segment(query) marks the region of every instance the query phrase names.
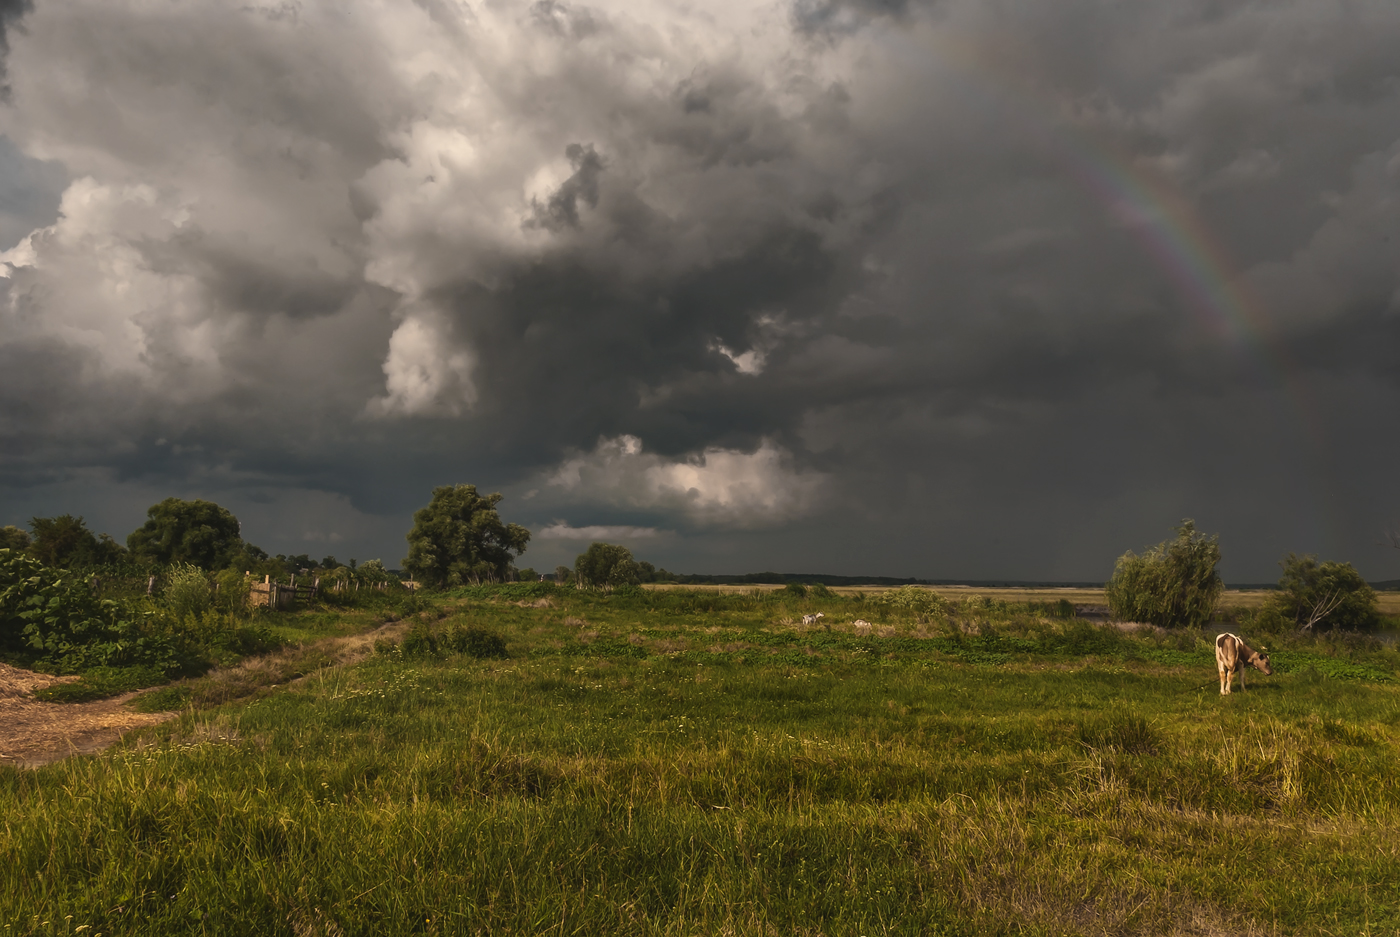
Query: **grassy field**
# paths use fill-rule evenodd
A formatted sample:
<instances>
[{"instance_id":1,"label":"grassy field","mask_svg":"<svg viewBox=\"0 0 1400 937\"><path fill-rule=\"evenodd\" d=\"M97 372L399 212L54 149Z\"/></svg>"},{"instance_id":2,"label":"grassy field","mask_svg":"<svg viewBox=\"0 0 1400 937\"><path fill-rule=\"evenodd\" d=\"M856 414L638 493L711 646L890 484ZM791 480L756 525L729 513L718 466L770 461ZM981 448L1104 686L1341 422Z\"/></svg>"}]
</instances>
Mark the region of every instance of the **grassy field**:
<instances>
[{"instance_id":1,"label":"grassy field","mask_svg":"<svg viewBox=\"0 0 1400 937\"><path fill-rule=\"evenodd\" d=\"M1228 626L1270 646L1277 674L1252 678L1248 692L1219 697L1207 633L1125 632L1062 618L1059 598L974 597L922 618L879 603L877 592L797 596L785 591L660 590L602 597L536 585L460 591L421 616L407 636L354 667L328 669L237 703L197 710L103 755L75 758L34 771L0 770L1 934L887 934L1400 934L1400 653L1383 640L1253 635L1247 619ZM509 658L483 659L450 650L483 629L503 636ZM346 630L335 617L303 612L283 624L309 636ZM800 621L817 610L827 615L816 628Z\"/></svg>"}]
</instances>

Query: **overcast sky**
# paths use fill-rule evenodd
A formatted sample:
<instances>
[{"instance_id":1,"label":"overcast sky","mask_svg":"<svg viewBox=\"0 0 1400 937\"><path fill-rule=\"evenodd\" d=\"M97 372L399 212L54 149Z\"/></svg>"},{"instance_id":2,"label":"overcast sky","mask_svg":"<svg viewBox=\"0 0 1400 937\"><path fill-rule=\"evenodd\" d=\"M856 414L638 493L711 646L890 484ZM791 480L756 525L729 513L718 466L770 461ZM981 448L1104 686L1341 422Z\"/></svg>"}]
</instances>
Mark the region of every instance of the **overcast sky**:
<instances>
[{"instance_id":1,"label":"overcast sky","mask_svg":"<svg viewBox=\"0 0 1400 937\"><path fill-rule=\"evenodd\" d=\"M1221 538L1226 581L1271 581L1289 550L1354 562L1369 579L1400 578L1400 552L1383 545L1400 516L1400 5L1393 0L1226 2L1218 0L872 0L511 2L441 0L0 0L6 87L0 122L0 524L69 511L122 540L164 496L211 498L236 512L247 539L272 552L401 560L412 514L439 484L466 483L504 494L501 515L534 531L522 564L550 570L601 538L678 572L800 571L973 579L1104 580L1119 554L1165 539L1184 516Z\"/></svg>"}]
</instances>

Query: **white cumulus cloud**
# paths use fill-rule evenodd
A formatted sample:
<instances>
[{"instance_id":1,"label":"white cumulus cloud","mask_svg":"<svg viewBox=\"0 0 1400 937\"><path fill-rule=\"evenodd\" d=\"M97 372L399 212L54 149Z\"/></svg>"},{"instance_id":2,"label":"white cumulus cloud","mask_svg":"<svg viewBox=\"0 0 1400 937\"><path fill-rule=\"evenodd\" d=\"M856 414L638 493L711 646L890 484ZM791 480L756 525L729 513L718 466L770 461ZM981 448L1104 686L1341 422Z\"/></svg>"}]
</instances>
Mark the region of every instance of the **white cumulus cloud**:
<instances>
[{"instance_id":1,"label":"white cumulus cloud","mask_svg":"<svg viewBox=\"0 0 1400 937\"><path fill-rule=\"evenodd\" d=\"M613 525L594 525L574 527L561 520L545 527L538 532L537 536L542 539L601 541L631 540L657 537L661 532L657 528Z\"/></svg>"},{"instance_id":2,"label":"white cumulus cloud","mask_svg":"<svg viewBox=\"0 0 1400 937\"><path fill-rule=\"evenodd\" d=\"M743 528L763 527L807 514L818 504L828 481L823 473L797 470L789 453L767 438L752 452L710 446L690 459L675 461L644 451L640 438L624 435L599 441L593 451L568 458L550 477L550 483L582 498L637 509L651 509L680 513L696 524Z\"/></svg>"}]
</instances>

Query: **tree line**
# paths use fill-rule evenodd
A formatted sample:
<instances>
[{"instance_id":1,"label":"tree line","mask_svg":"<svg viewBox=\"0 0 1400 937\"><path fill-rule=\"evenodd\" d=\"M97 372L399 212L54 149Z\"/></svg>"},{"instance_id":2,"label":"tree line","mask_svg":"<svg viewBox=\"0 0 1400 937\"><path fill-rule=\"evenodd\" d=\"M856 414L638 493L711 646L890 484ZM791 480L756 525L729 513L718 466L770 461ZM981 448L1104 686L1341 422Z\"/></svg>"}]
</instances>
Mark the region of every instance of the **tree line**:
<instances>
[{"instance_id":1,"label":"tree line","mask_svg":"<svg viewBox=\"0 0 1400 937\"><path fill-rule=\"evenodd\" d=\"M184 500L172 497L149 507L145 522L120 543L108 534L92 532L81 515L64 514L56 517L32 517L26 529L10 525L0 528L0 547L27 555L49 567L68 570L105 569L122 574L138 574L143 570L188 565L210 572L235 569L277 579L298 573L345 571L368 578L389 578L381 560L340 562L333 554L317 559L307 554L274 556L241 538L241 523L228 509L206 499Z\"/></svg>"},{"instance_id":2,"label":"tree line","mask_svg":"<svg viewBox=\"0 0 1400 937\"><path fill-rule=\"evenodd\" d=\"M148 508L146 521L120 544L108 535L90 532L81 516L34 517L27 532L11 525L0 529L0 547L27 555L47 567L70 569L121 566L191 566L210 571L234 569L279 577L298 572L388 580L393 577L380 560L344 565L332 555L316 560L305 554L272 556L242 539L240 523L230 511L211 501L168 498ZM403 569L417 582L432 589L545 578L534 569L515 565L531 541L528 528L501 520L498 509L501 493L481 494L474 485L462 484L434 488L429 504L415 513ZM1225 587L1216 569L1221 558L1218 536L1203 535L1188 518L1175 530L1176 536L1138 554L1130 551L1119 557L1105 591L1114 618L1163 626L1205 627L1214 616ZM1316 556L1289 554L1280 563L1283 574L1261 613L1278 625L1290 622L1300 630L1369 630L1379 622L1375 593L1350 563L1320 561ZM596 541L577 557L572 568L559 565L548 578L579 588L605 590L658 582L688 583L725 577L680 576L638 559L625 547ZM751 574L740 581L789 580L778 574Z\"/></svg>"}]
</instances>

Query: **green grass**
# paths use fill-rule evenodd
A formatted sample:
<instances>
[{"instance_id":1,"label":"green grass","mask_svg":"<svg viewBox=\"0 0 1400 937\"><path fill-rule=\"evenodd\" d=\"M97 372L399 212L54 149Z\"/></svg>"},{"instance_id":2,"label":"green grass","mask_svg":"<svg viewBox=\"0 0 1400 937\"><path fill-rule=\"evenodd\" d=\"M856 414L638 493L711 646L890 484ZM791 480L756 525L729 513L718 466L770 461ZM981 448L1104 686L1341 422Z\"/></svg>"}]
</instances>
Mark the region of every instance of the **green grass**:
<instances>
[{"instance_id":1,"label":"green grass","mask_svg":"<svg viewBox=\"0 0 1400 937\"><path fill-rule=\"evenodd\" d=\"M1171 933L1394 934L1400 931L1400 702L1393 647L1361 639L1270 639L1279 672L1221 699L1206 635L1129 636L1010 607L955 611L952 622L896 619L858 601L664 593L607 597L465 589L447 619L423 626L445 639L415 657L388 650L355 667L326 669L251 702L192 711L124 748L31 771L0 769L1 920L14 922L5 933L316 934L1150 934ZM509 660L452 653L449 635L472 628L504 635ZM827 610L831 631L781 623L812 609ZM861 616L895 632L856 636L847 623ZM552 594L553 607L526 607Z\"/></svg>"}]
</instances>

